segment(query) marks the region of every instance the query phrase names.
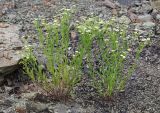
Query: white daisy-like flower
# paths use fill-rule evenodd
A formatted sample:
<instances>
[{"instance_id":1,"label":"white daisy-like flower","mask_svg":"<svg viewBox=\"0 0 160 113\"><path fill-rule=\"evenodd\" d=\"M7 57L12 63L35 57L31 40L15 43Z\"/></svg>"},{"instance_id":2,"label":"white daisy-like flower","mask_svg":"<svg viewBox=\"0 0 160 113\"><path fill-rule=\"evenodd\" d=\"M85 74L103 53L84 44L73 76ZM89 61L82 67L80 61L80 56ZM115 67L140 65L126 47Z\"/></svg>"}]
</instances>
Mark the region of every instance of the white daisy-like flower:
<instances>
[{"instance_id":1,"label":"white daisy-like flower","mask_svg":"<svg viewBox=\"0 0 160 113\"><path fill-rule=\"evenodd\" d=\"M97 23L101 24L104 24L104 21L101 20Z\"/></svg>"},{"instance_id":2,"label":"white daisy-like flower","mask_svg":"<svg viewBox=\"0 0 160 113\"><path fill-rule=\"evenodd\" d=\"M56 19L55 18L53 22L56 23L59 21Z\"/></svg>"},{"instance_id":3,"label":"white daisy-like flower","mask_svg":"<svg viewBox=\"0 0 160 113\"><path fill-rule=\"evenodd\" d=\"M111 50L111 52L115 52L115 50Z\"/></svg>"},{"instance_id":4,"label":"white daisy-like flower","mask_svg":"<svg viewBox=\"0 0 160 113\"><path fill-rule=\"evenodd\" d=\"M68 50L71 50L72 47L68 47Z\"/></svg>"},{"instance_id":5,"label":"white daisy-like flower","mask_svg":"<svg viewBox=\"0 0 160 113\"><path fill-rule=\"evenodd\" d=\"M126 39L130 39L130 38L129 34L126 38Z\"/></svg>"},{"instance_id":6,"label":"white daisy-like flower","mask_svg":"<svg viewBox=\"0 0 160 113\"><path fill-rule=\"evenodd\" d=\"M122 53L120 56L124 59L126 58L126 55L125 57Z\"/></svg>"},{"instance_id":7,"label":"white daisy-like flower","mask_svg":"<svg viewBox=\"0 0 160 113\"><path fill-rule=\"evenodd\" d=\"M145 39L148 41L150 41L150 38Z\"/></svg>"},{"instance_id":8,"label":"white daisy-like flower","mask_svg":"<svg viewBox=\"0 0 160 113\"><path fill-rule=\"evenodd\" d=\"M93 27L97 30L100 28L97 26Z\"/></svg>"},{"instance_id":9,"label":"white daisy-like flower","mask_svg":"<svg viewBox=\"0 0 160 113\"><path fill-rule=\"evenodd\" d=\"M78 51L76 51L74 52L80 54L80 52Z\"/></svg>"},{"instance_id":10,"label":"white daisy-like flower","mask_svg":"<svg viewBox=\"0 0 160 113\"><path fill-rule=\"evenodd\" d=\"M65 9L66 11L70 11L72 9Z\"/></svg>"},{"instance_id":11,"label":"white daisy-like flower","mask_svg":"<svg viewBox=\"0 0 160 113\"><path fill-rule=\"evenodd\" d=\"M85 31L88 33L90 33L92 31L88 29L88 30Z\"/></svg>"},{"instance_id":12,"label":"white daisy-like flower","mask_svg":"<svg viewBox=\"0 0 160 113\"><path fill-rule=\"evenodd\" d=\"M140 40L144 42L148 40L144 38L142 38L142 39Z\"/></svg>"},{"instance_id":13,"label":"white daisy-like flower","mask_svg":"<svg viewBox=\"0 0 160 113\"><path fill-rule=\"evenodd\" d=\"M118 43L118 41L115 41L115 43Z\"/></svg>"},{"instance_id":14,"label":"white daisy-like flower","mask_svg":"<svg viewBox=\"0 0 160 113\"><path fill-rule=\"evenodd\" d=\"M105 38L104 41L106 42L110 40Z\"/></svg>"},{"instance_id":15,"label":"white daisy-like flower","mask_svg":"<svg viewBox=\"0 0 160 113\"><path fill-rule=\"evenodd\" d=\"M133 30L137 32L140 30L136 28Z\"/></svg>"},{"instance_id":16,"label":"white daisy-like flower","mask_svg":"<svg viewBox=\"0 0 160 113\"><path fill-rule=\"evenodd\" d=\"M134 34L137 35L140 33L136 31L135 30Z\"/></svg>"},{"instance_id":17,"label":"white daisy-like flower","mask_svg":"<svg viewBox=\"0 0 160 113\"><path fill-rule=\"evenodd\" d=\"M114 21L117 19L114 17L112 17L111 20Z\"/></svg>"},{"instance_id":18,"label":"white daisy-like flower","mask_svg":"<svg viewBox=\"0 0 160 113\"><path fill-rule=\"evenodd\" d=\"M114 31L119 32L119 29L115 28L113 28Z\"/></svg>"},{"instance_id":19,"label":"white daisy-like flower","mask_svg":"<svg viewBox=\"0 0 160 113\"><path fill-rule=\"evenodd\" d=\"M132 50L129 48L126 50L130 52Z\"/></svg>"}]
</instances>

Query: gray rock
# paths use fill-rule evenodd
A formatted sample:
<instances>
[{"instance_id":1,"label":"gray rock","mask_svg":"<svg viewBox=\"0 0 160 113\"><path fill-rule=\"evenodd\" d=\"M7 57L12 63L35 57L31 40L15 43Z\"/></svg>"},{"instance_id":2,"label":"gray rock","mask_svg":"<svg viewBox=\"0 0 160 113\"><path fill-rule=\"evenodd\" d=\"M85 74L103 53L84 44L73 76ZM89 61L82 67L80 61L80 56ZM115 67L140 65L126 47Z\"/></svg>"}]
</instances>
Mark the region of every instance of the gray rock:
<instances>
[{"instance_id":1,"label":"gray rock","mask_svg":"<svg viewBox=\"0 0 160 113\"><path fill-rule=\"evenodd\" d=\"M117 18L117 20L119 23L123 23L128 25L131 21L127 16L122 16L119 18Z\"/></svg>"},{"instance_id":2,"label":"gray rock","mask_svg":"<svg viewBox=\"0 0 160 113\"><path fill-rule=\"evenodd\" d=\"M145 22L141 25L146 29L155 27L155 23L153 22Z\"/></svg>"},{"instance_id":3,"label":"gray rock","mask_svg":"<svg viewBox=\"0 0 160 113\"><path fill-rule=\"evenodd\" d=\"M160 21L160 14L157 14L156 17L156 19Z\"/></svg>"},{"instance_id":4,"label":"gray rock","mask_svg":"<svg viewBox=\"0 0 160 113\"><path fill-rule=\"evenodd\" d=\"M13 87L4 86L5 90L5 92L9 92L14 89L13 88Z\"/></svg>"},{"instance_id":5,"label":"gray rock","mask_svg":"<svg viewBox=\"0 0 160 113\"><path fill-rule=\"evenodd\" d=\"M37 112L38 113L43 111L47 109L48 109L48 104L44 104L39 102L28 101L26 104L26 107L28 111L29 109L31 113L31 110L33 112Z\"/></svg>"},{"instance_id":6,"label":"gray rock","mask_svg":"<svg viewBox=\"0 0 160 113\"><path fill-rule=\"evenodd\" d=\"M55 106L49 106L49 108L48 108L50 112L57 113L67 113L68 109L68 106L67 106L63 104L58 104Z\"/></svg>"},{"instance_id":7,"label":"gray rock","mask_svg":"<svg viewBox=\"0 0 160 113\"><path fill-rule=\"evenodd\" d=\"M160 1L158 0L150 0L151 2L152 7L156 9L160 10Z\"/></svg>"},{"instance_id":8,"label":"gray rock","mask_svg":"<svg viewBox=\"0 0 160 113\"><path fill-rule=\"evenodd\" d=\"M36 97L37 93L38 92L31 92L27 93L23 93L22 92L21 97L26 99L29 100L34 99Z\"/></svg>"},{"instance_id":9,"label":"gray rock","mask_svg":"<svg viewBox=\"0 0 160 113\"><path fill-rule=\"evenodd\" d=\"M101 19L103 16L102 12L99 16Z\"/></svg>"},{"instance_id":10,"label":"gray rock","mask_svg":"<svg viewBox=\"0 0 160 113\"><path fill-rule=\"evenodd\" d=\"M49 112L54 113L92 113L96 110L91 106L90 106L84 109L85 108L81 108L83 107L78 104L74 103L75 104L71 103L68 105L69 104L64 105L66 104L59 104L61 103L54 105L50 105L48 108ZM100 113L99 111L98 113Z\"/></svg>"},{"instance_id":11,"label":"gray rock","mask_svg":"<svg viewBox=\"0 0 160 113\"><path fill-rule=\"evenodd\" d=\"M1 111L0 113L15 113L15 111L13 107L8 107L10 108L6 108L6 109Z\"/></svg>"},{"instance_id":12,"label":"gray rock","mask_svg":"<svg viewBox=\"0 0 160 113\"><path fill-rule=\"evenodd\" d=\"M123 5L127 5L127 6L132 4L135 0L118 0L119 3Z\"/></svg>"},{"instance_id":13,"label":"gray rock","mask_svg":"<svg viewBox=\"0 0 160 113\"><path fill-rule=\"evenodd\" d=\"M6 106L7 107L11 107L12 106L14 102L13 101L8 99L5 99L0 101L0 105Z\"/></svg>"},{"instance_id":14,"label":"gray rock","mask_svg":"<svg viewBox=\"0 0 160 113\"><path fill-rule=\"evenodd\" d=\"M141 6L143 4L139 1L135 1L134 4L136 6Z\"/></svg>"},{"instance_id":15,"label":"gray rock","mask_svg":"<svg viewBox=\"0 0 160 113\"><path fill-rule=\"evenodd\" d=\"M22 52L22 43L20 39L19 38L19 31L20 27L17 25L11 25L5 24L0 23L0 52L0 75L5 75L11 73L17 68L19 60L21 59L21 55L20 55Z\"/></svg>"},{"instance_id":16,"label":"gray rock","mask_svg":"<svg viewBox=\"0 0 160 113\"><path fill-rule=\"evenodd\" d=\"M15 104L14 106L13 104L13 108L14 108L16 112L21 113L27 113L26 103L28 103L24 100L20 100L16 103Z\"/></svg>"},{"instance_id":17,"label":"gray rock","mask_svg":"<svg viewBox=\"0 0 160 113\"><path fill-rule=\"evenodd\" d=\"M16 18L16 14L10 14L7 16L11 19L15 19Z\"/></svg>"},{"instance_id":18,"label":"gray rock","mask_svg":"<svg viewBox=\"0 0 160 113\"><path fill-rule=\"evenodd\" d=\"M119 12L120 15L124 15L127 14L128 11L127 8L124 8L122 7Z\"/></svg>"},{"instance_id":19,"label":"gray rock","mask_svg":"<svg viewBox=\"0 0 160 113\"><path fill-rule=\"evenodd\" d=\"M146 14L144 15L139 15L138 17L141 21L146 22L148 22L152 20L152 16L150 14Z\"/></svg>"},{"instance_id":20,"label":"gray rock","mask_svg":"<svg viewBox=\"0 0 160 113\"><path fill-rule=\"evenodd\" d=\"M143 13L147 13L148 11L152 10L152 6L147 2L148 3L144 3L142 4L142 8L141 8L143 12Z\"/></svg>"},{"instance_id":21,"label":"gray rock","mask_svg":"<svg viewBox=\"0 0 160 113\"><path fill-rule=\"evenodd\" d=\"M151 81L152 79L152 77L150 76L146 78L148 79L146 80Z\"/></svg>"}]
</instances>

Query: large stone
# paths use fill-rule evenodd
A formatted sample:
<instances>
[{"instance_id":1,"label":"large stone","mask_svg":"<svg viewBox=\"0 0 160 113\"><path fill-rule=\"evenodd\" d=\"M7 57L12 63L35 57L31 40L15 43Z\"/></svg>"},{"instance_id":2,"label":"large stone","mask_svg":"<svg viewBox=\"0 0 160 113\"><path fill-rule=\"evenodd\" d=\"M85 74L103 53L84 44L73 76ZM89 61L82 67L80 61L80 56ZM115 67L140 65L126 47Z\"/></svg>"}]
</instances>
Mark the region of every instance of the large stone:
<instances>
[{"instance_id":1,"label":"large stone","mask_svg":"<svg viewBox=\"0 0 160 113\"><path fill-rule=\"evenodd\" d=\"M127 25L132 22L131 21L127 16L122 16L116 20L118 21L118 22L122 24L127 24Z\"/></svg>"},{"instance_id":2,"label":"large stone","mask_svg":"<svg viewBox=\"0 0 160 113\"><path fill-rule=\"evenodd\" d=\"M138 18L143 22L147 22L152 21L152 16L149 14L145 14L143 15L139 15Z\"/></svg>"},{"instance_id":3,"label":"large stone","mask_svg":"<svg viewBox=\"0 0 160 113\"><path fill-rule=\"evenodd\" d=\"M29 100L33 99L37 96L37 92L30 92L28 93L23 93L22 92L21 97L26 99Z\"/></svg>"},{"instance_id":4,"label":"large stone","mask_svg":"<svg viewBox=\"0 0 160 113\"><path fill-rule=\"evenodd\" d=\"M128 5L128 6L132 4L135 0L118 0L119 3L123 5Z\"/></svg>"},{"instance_id":5,"label":"large stone","mask_svg":"<svg viewBox=\"0 0 160 113\"><path fill-rule=\"evenodd\" d=\"M26 107L28 111L28 112L33 113L33 112L40 113L41 111L41 113L46 110L46 112L48 108L48 104L37 102L31 101L27 101L26 106Z\"/></svg>"},{"instance_id":6,"label":"large stone","mask_svg":"<svg viewBox=\"0 0 160 113\"><path fill-rule=\"evenodd\" d=\"M63 104L57 104L57 105L53 107L54 106L50 106L49 109L50 112L59 113L67 113L67 112L69 109L69 107Z\"/></svg>"},{"instance_id":7,"label":"large stone","mask_svg":"<svg viewBox=\"0 0 160 113\"><path fill-rule=\"evenodd\" d=\"M146 13L152 10L152 7L149 2L145 1L144 0L142 4L141 11L139 12Z\"/></svg>"},{"instance_id":8,"label":"large stone","mask_svg":"<svg viewBox=\"0 0 160 113\"><path fill-rule=\"evenodd\" d=\"M158 0L150 0L151 2L152 7L158 10L160 10L160 1Z\"/></svg>"},{"instance_id":9,"label":"large stone","mask_svg":"<svg viewBox=\"0 0 160 113\"><path fill-rule=\"evenodd\" d=\"M19 31L20 27L17 25L12 25L1 23L0 24L0 75L6 75L13 72L16 68L17 70L19 60L21 59L22 47L23 45L20 39L19 38Z\"/></svg>"},{"instance_id":10,"label":"large stone","mask_svg":"<svg viewBox=\"0 0 160 113\"><path fill-rule=\"evenodd\" d=\"M155 27L155 23L153 22L144 22L142 26L145 28L143 29L153 29L151 28Z\"/></svg>"}]
</instances>

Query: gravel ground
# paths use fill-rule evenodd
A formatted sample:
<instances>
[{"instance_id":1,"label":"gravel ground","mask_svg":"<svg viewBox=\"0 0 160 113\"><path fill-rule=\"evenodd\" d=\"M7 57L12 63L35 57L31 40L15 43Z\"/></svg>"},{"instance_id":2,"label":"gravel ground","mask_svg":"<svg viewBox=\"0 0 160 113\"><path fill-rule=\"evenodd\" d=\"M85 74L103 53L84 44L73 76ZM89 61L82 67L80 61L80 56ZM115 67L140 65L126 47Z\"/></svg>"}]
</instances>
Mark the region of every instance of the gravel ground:
<instances>
[{"instance_id":1,"label":"gravel ground","mask_svg":"<svg viewBox=\"0 0 160 113\"><path fill-rule=\"evenodd\" d=\"M29 99L27 100L23 98L32 98L34 94L30 93L25 93L20 95L17 89L17 83L18 83L18 86L22 85L26 79L20 80L21 76L21 72L18 70L14 73L6 77L7 85L1 85L0 92L0 113L14 113L15 111L18 113L25 113L26 108L28 113L160 113L160 42L159 35L153 35L153 43L149 46L144 49L141 55L141 58L138 64L138 67L131 78L126 86L125 91L119 93L115 95L112 101L103 100L98 97L94 90L85 79L83 80L75 90L76 94L74 98L75 99L65 103L63 102L49 102L45 103L43 99L39 99L35 100ZM35 30L32 23L35 18L39 17L47 19L48 21L52 21L52 17L58 13L58 11L64 7L70 8L75 7L77 8L77 12L73 18L73 22L82 16L88 16L93 14L102 18L106 20L111 17L113 13L111 9L107 7L102 5L98 5L98 1L88 0L52 0L49 2L44 2L48 0L0 0L0 22L4 22L9 23L21 25L20 39L23 39L24 37L29 39L31 44L36 42ZM140 14L150 11L150 6L147 5L137 4L132 8L137 10L136 14ZM123 6L119 11L120 12L119 16L126 15L127 6ZM124 4L130 5L130 2L125 2L122 0L118 0ZM13 82L13 78L15 79L16 85L10 86ZM140 24L133 24L134 26L138 26ZM139 5L145 8L139 8ZM142 0L146 2L148 0ZM21 82L17 82L19 79ZM149 30L153 31L151 28Z\"/></svg>"}]
</instances>

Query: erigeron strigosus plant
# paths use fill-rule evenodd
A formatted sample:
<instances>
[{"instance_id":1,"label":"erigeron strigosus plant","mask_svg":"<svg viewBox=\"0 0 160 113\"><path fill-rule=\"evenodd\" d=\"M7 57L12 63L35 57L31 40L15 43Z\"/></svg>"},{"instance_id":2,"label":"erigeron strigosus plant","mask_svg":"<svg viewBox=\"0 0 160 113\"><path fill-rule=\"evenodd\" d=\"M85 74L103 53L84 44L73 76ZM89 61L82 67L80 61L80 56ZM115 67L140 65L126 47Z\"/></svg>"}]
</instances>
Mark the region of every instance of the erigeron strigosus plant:
<instances>
[{"instance_id":1,"label":"erigeron strigosus plant","mask_svg":"<svg viewBox=\"0 0 160 113\"><path fill-rule=\"evenodd\" d=\"M69 46L69 34L70 30L69 25L69 21L71 17L69 10L65 10L62 14L55 17L53 23L47 23L44 19L43 21L37 20L35 21L35 25L38 32L39 44L39 50L43 52L43 54L47 60L46 65L47 74L42 67L40 62L39 64L31 48L26 49L27 56L22 62L24 70L30 77L34 81L41 85L44 90L51 96L55 99L63 99L70 95L72 89L77 83L81 78L82 72L81 74L82 60L84 58L86 58L88 62L87 64L89 69L88 73L93 81L93 84L99 93L101 95L105 97L111 97L116 91L120 91L124 89L127 81L136 67L136 63L135 62L127 69L127 73L124 73L125 62L126 62L128 56L132 51L132 43L133 41L138 45L135 50L135 59L137 60L140 56L142 50L149 41L148 39L140 41L138 39L138 34L134 33L129 36L128 35L128 29L126 25L117 23L114 18L107 22L104 21L99 18L95 17L89 18L85 18L83 22L80 22L77 26L77 30L80 32L78 46L75 53L70 60L67 56L67 50ZM94 63L95 58L99 63L99 67L95 70ZM93 42L97 45L95 49ZM48 76L52 78L50 80ZM93 48L95 50L93 53Z\"/></svg>"},{"instance_id":2,"label":"erigeron strigosus plant","mask_svg":"<svg viewBox=\"0 0 160 113\"><path fill-rule=\"evenodd\" d=\"M132 49L132 41L136 42L138 46L135 51L135 59L138 60L140 56L140 54L142 50L149 41L149 39L145 40L145 42L137 40L138 36L138 34L132 33L131 34L130 38L128 38L128 34L127 27L125 24L120 24L116 22L114 18L107 22L105 22L102 20L98 18L88 18L90 19L85 19L83 23L80 23L77 27L80 33L81 38L80 40L83 47L86 47L86 53L90 55L87 56L91 56L91 49L93 49L91 45L93 43L93 39L95 39L98 46L97 54L93 54L95 58L99 61L99 66L97 70L93 67L94 62L92 58L90 57L87 59L91 60L88 63L91 76L93 80L93 83L100 95L104 97L110 97L117 91L125 90L124 89L127 81L136 67L136 63L134 61L133 64L126 70L128 70L126 74L124 74L124 65L127 59L126 58L130 53Z\"/></svg>"},{"instance_id":3,"label":"erigeron strigosus plant","mask_svg":"<svg viewBox=\"0 0 160 113\"><path fill-rule=\"evenodd\" d=\"M20 64L23 64L23 69L26 74L35 82L41 86L47 94L47 95L52 97L53 99L60 100L66 99L70 96L72 89L81 78L81 66L82 60L81 56L78 51L76 53L72 59L68 59L67 56L67 50L69 46L69 39L70 27L69 29L71 14L71 10L67 9L65 9L63 13L54 18L54 22L52 23L48 23L44 20L35 20L34 24L36 28L38 33L39 43L39 47L38 51L42 51L44 56L47 60L45 65L46 71L42 68L42 64L37 62L37 59L33 53L33 49L29 48L26 48L26 52L25 54L27 57L22 60Z\"/></svg>"}]
</instances>

